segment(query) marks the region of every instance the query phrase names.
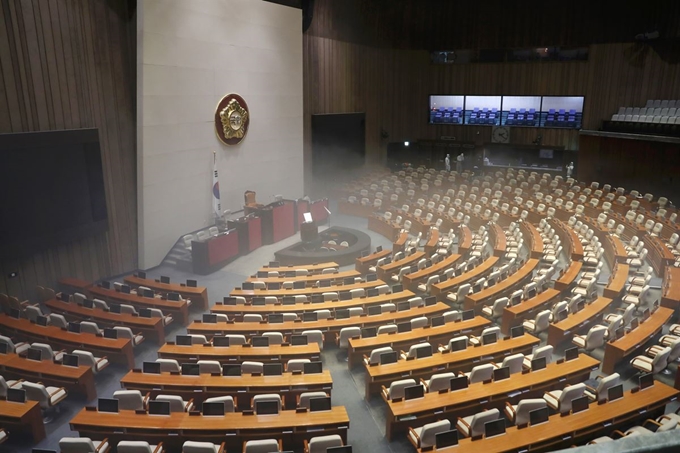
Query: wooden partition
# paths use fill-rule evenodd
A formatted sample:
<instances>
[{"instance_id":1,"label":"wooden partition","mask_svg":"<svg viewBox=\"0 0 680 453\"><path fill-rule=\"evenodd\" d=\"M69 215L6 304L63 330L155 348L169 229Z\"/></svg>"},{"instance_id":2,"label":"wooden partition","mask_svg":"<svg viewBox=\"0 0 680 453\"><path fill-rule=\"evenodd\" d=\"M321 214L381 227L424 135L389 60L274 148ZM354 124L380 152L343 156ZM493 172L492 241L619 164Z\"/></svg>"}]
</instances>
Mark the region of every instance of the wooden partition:
<instances>
[{"instance_id":1,"label":"wooden partition","mask_svg":"<svg viewBox=\"0 0 680 453\"><path fill-rule=\"evenodd\" d=\"M35 297L35 285L54 285L60 276L69 275L92 281L108 275L117 275L137 267L137 239L135 101L135 17L130 10L134 2L116 1L80 1L53 0L33 2L3 1L0 11L0 58L2 62L0 89L4 94L0 99L0 133L10 133L87 128L98 128L110 231L63 245L52 247L22 259L7 260L0 253L0 292L22 297ZM18 271L18 279L8 279L8 273Z\"/></svg>"}]
</instances>

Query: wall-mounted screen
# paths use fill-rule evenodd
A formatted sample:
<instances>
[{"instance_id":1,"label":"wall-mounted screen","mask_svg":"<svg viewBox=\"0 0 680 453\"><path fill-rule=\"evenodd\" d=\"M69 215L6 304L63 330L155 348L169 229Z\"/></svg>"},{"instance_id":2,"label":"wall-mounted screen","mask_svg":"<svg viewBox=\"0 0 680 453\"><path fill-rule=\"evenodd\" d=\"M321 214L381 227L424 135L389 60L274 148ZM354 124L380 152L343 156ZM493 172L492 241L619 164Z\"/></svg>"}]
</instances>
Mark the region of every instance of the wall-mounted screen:
<instances>
[{"instance_id":1,"label":"wall-mounted screen","mask_svg":"<svg viewBox=\"0 0 680 453\"><path fill-rule=\"evenodd\" d=\"M4 258L15 258L28 255L44 249L105 232L108 228L108 219L102 159L97 128L59 131L0 134L0 192L3 196L0 205L0 246Z\"/></svg>"},{"instance_id":2,"label":"wall-mounted screen","mask_svg":"<svg viewBox=\"0 0 680 453\"><path fill-rule=\"evenodd\" d=\"M542 100L541 117L541 126L546 127L556 127L581 128L583 112L584 97L575 96L544 96Z\"/></svg>"},{"instance_id":3,"label":"wall-mounted screen","mask_svg":"<svg viewBox=\"0 0 680 453\"><path fill-rule=\"evenodd\" d=\"M430 97L430 123L463 124L464 96L459 95L455 96L439 96L435 95Z\"/></svg>"},{"instance_id":4,"label":"wall-mounted screen","mask_svg":"<svg viewBox=\"0 0 680 453\"><path fill-rule=\"evenodd\" d=\"M541 96L503 96L502 103L501 124L509 126L523 126L538 127L539 123L541 107Z\"/></svg>"},{"instance_id":5,"label":"wall-mounted screen","mask_svg":"<svg viewBox=\"0 0 680 453\"><path fill-rule=\"evenodd\" d=\"M539 127L580 129L582 125L584 96L491 96L469 95L431 95L429 103L429 124L442 124Z\"/></svg>"},{"instance_id":6,"label":"wall-mounted screen","mask_svg":"<svg viewBox=\"0 0 680 453\"><path fill-rule=\"evenodd\" d=\"M465 96L465 124L482 125L496 125L500 124L501 96Z\"/></svg>"}]
</instances>

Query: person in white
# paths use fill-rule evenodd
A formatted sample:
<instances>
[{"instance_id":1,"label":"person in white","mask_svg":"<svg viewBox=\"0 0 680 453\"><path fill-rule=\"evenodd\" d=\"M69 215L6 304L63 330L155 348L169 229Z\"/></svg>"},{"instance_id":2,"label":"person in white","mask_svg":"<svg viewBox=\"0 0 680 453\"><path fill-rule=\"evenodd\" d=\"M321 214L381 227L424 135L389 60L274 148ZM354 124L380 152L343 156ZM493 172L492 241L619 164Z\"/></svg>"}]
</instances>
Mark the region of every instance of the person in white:
<instances>
[{"instance_id":1,"label":"person in white","mask_svg":"<svg viewBox=\"0 0 680 453\"><path fill-rule=\"evenodd\" d=\"M567 167L567 177L571 177L573 172L574 166L573 162L570 162Z\"/></svg>"},{"instance_id":2,"label":"person in white","mask_svg":"<svg viewBox=\"0 0 680 453\"><path fill-rule=\"evenodd\" d=\"M456 170L458 173L462 173L462 169L464 158L464 153L461 153L461 154L457 156L456 169Z\"/></svg>"},{"instance_id":3,"label":"person in white","mask_svg":"<svg viewBox=\"0 0 680 453\"><path fill-rule=\"evenodd\" d=\"M448 153L445 158L445 169L446 171L450 171L451 170L450 163L450 156Z\"/></svg>"}]
</instances>

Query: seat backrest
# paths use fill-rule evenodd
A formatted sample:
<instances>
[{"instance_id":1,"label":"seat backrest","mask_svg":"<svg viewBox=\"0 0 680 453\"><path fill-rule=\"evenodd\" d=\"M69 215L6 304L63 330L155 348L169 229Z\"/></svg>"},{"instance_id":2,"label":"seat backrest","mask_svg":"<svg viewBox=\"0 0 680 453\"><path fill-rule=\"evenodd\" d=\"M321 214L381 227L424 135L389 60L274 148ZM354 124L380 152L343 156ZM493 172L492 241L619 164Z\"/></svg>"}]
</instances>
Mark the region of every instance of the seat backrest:
<instances>
[{"instance_id":1,"label":"seat backrest","mask_svg":"<svg viewBox=\"0 0 680 453\"><path fill-rule=\"evenodd\" d=\"M309 446L309 453L326 453L327 449L331 447L336 447L344 445L342 439L339 435L329 435L327 436L318 436L310 439L308 446Z\"/></svg>"},{"instance_id":2,"label":"seat backrest","mask_svg":"<svg viewBox=\"0 0 680 453\"><path fill-rule=\"evenodd\" d=\"M234 400L232 396L221 396L219 397L215 397L207 398L203 403L220 402L224 404L225 412L235 412L235 405Z\"/></svg>"},{"instance_id":3,"label":"seat backrest","mask_svg":"<svg viewBox=\"0 0 680 453\"><path fill-rule=\"evenodd\" d=\"M241 365L241 373L246 374L263 373L263 362L248 361L244 361Z\"/></svg>"},{"instance_id":4,"label":"seat backrest","mask_svg":"<svg viewBox=\"0 0 680 453\"><path fill-rule=\"evenodd\" d=\"M428 382L428 393L435 393L441 390L450 388L450 380L457 376L452 372L446 372L432 375Z\"/></svg>"},{"instance_id":5,"label":"seat backrest","mask_svg":"<svg viewBox=\"0 0 680 453\"><path fill-rule=\"evenodd\" d=\"M161 372L180 372L181 368L177 360L173 359L162 359L158 358L160 359L156 359L156 363L160 363Z\"/></svg>"},{"instance_id":6,"label":"seat backrest","mask_svg":"<svg viewBox=\"0 0 680 453\"><path fill-rule=\"evenodd\" d=\"M153 452L148 442L144 441L120 441L117 446L117 452L120 453L153 453Z\"/></svg>"},{"instance_id":7,"label":"seat backrest","mask_svg":"<svg viewBox=\"0 0 680 453\"><path fill-rule=\"evenodd\" d=\"M60 439L59 443L59 447L62 453L89 453L94 452L96 448L90 438L82 437L78 438L72 437L65 437Z\"/></svg>"},{"instance_id":8,"label":"seat backrest","mask_svg":"<svg viewBox=\"0 0 680 453\"><path fill-rule=\"evenodd\" d=\"M608 389L615 386L619 384L620 376L617 372L612 374L604 377L600 380L596 390L597 394L596 397L598 401L606 401L608 394Z\"/></svg>"},{"instance_id":9,"label":"seat backrest","mask_svg":"<svg viewBox=\"0 0 680 453\"><path fill-rule=\"evenodd\" d=\"M303 392L300 396L298 406L299 407L309 408L309 401L314 398L324 398L328 396L325 392L321 391L317 391L313 392Z\"/></svg>"},{"instance_id":10,"label":"seat backrest","mask_svg":"<svg viewBox=\"0 0 680 453\"><path fill-rule=\"evenodd\" d=\"M403 379L401 380L395 381L391 383L388 392L389 397L392 400L399 398L404 398L404 388L417 385L415 379Z\"/></svg>"},{"instance_id":11,"label":"seat backrest","mask_svg":"<svg viewBox=\"0 0 680 453\"><path fill-rule=\"evenodd\" d=\"M504 358L501 367L509 367L510 374L520 373L522 370L522 366L524 358L524 354L518 353L516 354L510 355Z\"/></svg>"},{"instance_id":12,"label":"seat backrest","mask_svg":"<svg viewBox=\"0 0 680 453\"><path fill-rule=\"evenodd\" d=\"M509 301L508 297L501 297L503 298L496 299L496 300L493 305L492 314L493 317L499 317L503 315L504 310L507 306L509 302Z\"/></svg>"},{"instance_id":13,"label":"seat backrest","mask_svg":"<svg viewBox=\"0 0 680 453\"><path fill-rule=\"evenodd\" d=\"M493 364L484 364L473 367L471 371L469 376L469 380L470 384L478 382L488 381L488 380L492 379L494 367Z\"/></svg>"},{"instance_id":14,"label":"seat backrest","mask_svg":"<svg viewBox=\"0 0 680 453\"><path fill-rule=\"evenodd\" d=\"M279 445L277 439L256 439L247 441L244 446L244 453L262 453L279 452ZM209 453L206 451L197 451L194 453ZM182 453L189 453L185 451Z\"/></svg>"},{"instance_id":15,"label":"seat backrest","mask_svg":"<svg viewBox=\"0 0 680 453\"><path fill-rule=\"evenodd\" d=\"M541 332L549 327L549 319L551 311L547 309L538 313L535 319L535 332Z\"/></svg>"},{"instance_id":16,"label":"seat backrest","mask_svg":"<svg viewBox=\"0 0 680 453\"><path fill-rule=\"evenodd\" d=\"M431 423L424 425L420 434L420 448L430 447L436 445L436 434L443 432L451 430L451 424L449 420L444 419Z\"/></svg>"},{"instance_id":17,"label":"seat backrest","mask_svg":"<svg viewBox=\"0 0 680 453\"><path fill-rule=\"evenodd\" d=\"M42 360L52 360L54 357L53 349L52 348L49 344L41 343L32 343L31 346L33 348L38 349L42 352L41 353Z\"/></svg>"},{"instance_id":18,"label":"seat backrest","mask_svg":"<svg viewBox=\"0 0 680 453\"><path fill-rule=\"evenodd\" d=\"M96 365L96 361L94 356L92 352L81 350L73 350L71 354L78 356L78 364L81 366L89 366L94 368Z\"/></svg>"},{"instance_id":19,"label":"seat backrest","mask_svg":"<svg viewBox=\"0 0 680 453\"><path fill-rule=\"evenodd\" d=\"M658 373L664 370L668 365L668 359L671 351L671 347L665 347L656 355L652 361L652 373Z\"/></svg>"},{"instance_id":20,"label":"seat backrest","mask_svg":"<svg viewBox=\"0 0 680 453\"><path fill-rule=\"evenodd\" d=\"M532 399L525 399L520 401L517 406L515 412L515 425L523 425L529 423L530 415L529 415L532 410L540 409L546 407L547 405L546 401L542 398L536 398Z\"/></svg>"},{"instance_id":21,"label":"seat backrest","mask_svg":"<svg viewBox=\"0 0 680 453\"><path fill-rule=\"evenodd\" d=\"M607 332L607 327L599 325L596 325L589 330L586 337L585 348L587 350L591 350L599 347L603 345L605 340L605 332Z\"/></svg>"},{"instance_id":22,"label":"seat backrest","mask_svg":"<svg viewBox=\"0 0 680 453\"><path fill-rule=\"evenodd\" d=\"M253 409L256 409L258 402L277 402L279 411L281 410L282 402L280 394L261 394L253 396Z\"/></svg>"},{"instance_id":23,"label":"seat backrest","mask_svg":"<svg viewBox=\"0 0 680 453\"><path fill-rule=\"evenodd\" d=\"M399 330L398 329L397 325L393 324L386 324L388 325L379 326L377 332L378 335L382 334L395 333Z\"/></svg>"},{"instance_id":24,"label":"seat backrest","mask_svg":"<svg viewBox=\"0 0 680 453\"><path fill-rule=\"evenodd\" d=\"M38 401L41 407L41 408L45 409L49 407L49 402L50 398L48 394L44 385L25 381L22 383L22 387L26 392L26 399L33 401Z\"/></svg>"},{"instance_id":25,"label":"seat backrest","mask_svg":"<svg viewBox=\"0 0 680 453\"><path fill-rule=\"evenodd\" d=\"M266 332L261 335L269 339L269 344L272 345L279 345L283 343L283 334L279 332Z\"/></svg>"},{"instance_id":26,"label":"seat backrest","mask_svg":"<svg viewBox=\"0 0 680 453\"><path fill-rule=\"evenodd\" d=\"M494 408L476 414L472 419L470 423L470 436L475 437L484 434L484 427L485 423L496 420L501 417L498 409Z\"/></svg>"},{"instance_id":27,"label":"seat backrest","mask_svg":"<svg viewBox=\"0 0 680 453\"><path fill-rule=\"evenodd\" d=\"M185 403L181 396L175 395L162 395L157 395L154 401L164 401L170 403L170 412L185 412Z\"/></svg>"},{"instance_id":28,"label":"seat backrest","mask_svg":"<svg viewBox=\"0 0 680 453\"><path fill-rule=\"evenodd\" d=\"M534 350L532 358L535 359L545 357L546 359L546 363L551 363L552 361L553 346L551 345L546 345L537 348Z\"/></svg>"},{"instance_id":29,"label":"seat backrest","mask_svg":"<svg viewBox=\"0 0 680 453\"><path fill-rule=\"evenodd\" d=\"M199 367L199 374L210 374L217 373L222 374L222 368L220 362L215 360L198 360L197 363Z\"/></svg>"},{"instance_id":30,"label":"seat backrest","mask_svg":"<svg viewBox=\"0 0 680 453\"><path fill-rule=\"evenodd\" d=\"M143 409L144 404L142 395L139 390L118 390L113 393L113 398L118 399L118 406L120 410L139 410Z\"/></svg>"},{"instance_id":31,"label":"seat backrest","mask_svg":"<svg viewBox=\"0 0 680 453\"><path fill-rule=\"evenodd\" d=\"M573 385L565 387L559 398L559 405L558 410L561 414L571 410L572 399L582 397L587 386L583 383L578 383Z\"/></svg>"}]
</instances>

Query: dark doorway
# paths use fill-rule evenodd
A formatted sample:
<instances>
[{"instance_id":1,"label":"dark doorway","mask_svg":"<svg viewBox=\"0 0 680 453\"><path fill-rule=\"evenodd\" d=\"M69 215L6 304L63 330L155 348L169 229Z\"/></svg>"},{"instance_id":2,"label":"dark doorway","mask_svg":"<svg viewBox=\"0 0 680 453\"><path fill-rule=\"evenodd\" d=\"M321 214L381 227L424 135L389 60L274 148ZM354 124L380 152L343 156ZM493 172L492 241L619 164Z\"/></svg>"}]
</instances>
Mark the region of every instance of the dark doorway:
<instances>
[{"instance_id":1,"label":"dark doorway","mask_svg":"<svg viewBox=\"0 0 680 453\"><path fill-rule=\"evenodd\" d=\"M330 114L312 115L312 133L313 173L315 178L336 177L339 170L351 170L363 166L365 161L365 113L347 113L345 114Z\"/></svg>"}]
</instances>

